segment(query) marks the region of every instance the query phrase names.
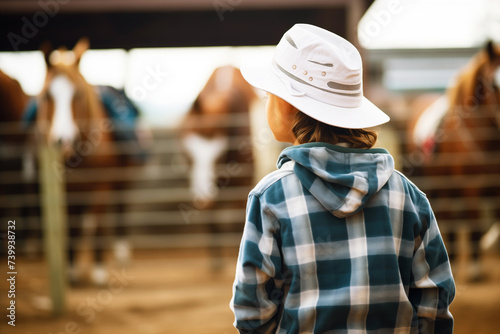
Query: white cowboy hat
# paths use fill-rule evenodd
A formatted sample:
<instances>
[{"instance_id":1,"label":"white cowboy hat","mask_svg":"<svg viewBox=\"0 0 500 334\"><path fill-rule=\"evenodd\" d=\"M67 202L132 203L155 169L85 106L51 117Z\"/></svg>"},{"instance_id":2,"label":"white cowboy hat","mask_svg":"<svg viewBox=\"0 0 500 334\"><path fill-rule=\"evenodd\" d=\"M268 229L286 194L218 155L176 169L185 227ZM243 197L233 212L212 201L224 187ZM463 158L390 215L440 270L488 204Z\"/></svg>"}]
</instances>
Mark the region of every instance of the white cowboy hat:
<instances>
[{"instance_id":1,"label":"white cowboy hat","mask_svg":"<svg viewBox=\"0 0 500 334\"><path fill-rule=\"evenodd\" d=\"M256 65L244 65L241 69L244 78L253 86L282 98L302 112L321 122L344 128L358 129L373 127L388 122L390 118L371 102L363 96L362 77L362 61L359 52L351 43L337 35L321 28L306 24L296 24L286 32L276 47L273 59L264 64Z\"/></svg>"}]
</instances>

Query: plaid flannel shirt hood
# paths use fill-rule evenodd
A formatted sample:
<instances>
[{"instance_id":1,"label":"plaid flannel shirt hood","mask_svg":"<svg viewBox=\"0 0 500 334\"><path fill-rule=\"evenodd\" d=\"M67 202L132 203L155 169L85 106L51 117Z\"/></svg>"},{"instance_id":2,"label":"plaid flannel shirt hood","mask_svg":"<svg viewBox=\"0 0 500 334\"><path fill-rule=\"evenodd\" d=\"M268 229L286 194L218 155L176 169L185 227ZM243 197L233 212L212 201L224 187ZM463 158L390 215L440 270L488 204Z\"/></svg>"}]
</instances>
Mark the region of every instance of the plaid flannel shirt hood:
<instances>
[{"instance_id":1,"label":"plaid flannel shirt hood","mask_svg":"<svg viewBox=\"0 0 500 334\"><path fill-rule=\"evenodd\" d=\"M288 163L292 163L294 172L304 187L329 211L335 216L339 218L347 217L361 210L366 202L384 186L394 172L394 161L391 155L384 149L359 150L350 148L346 150L344 147L331 145L319 146L315 144L305 144L287 148L280 155L277 166L279 168ZM347 154L332 154L332 150L337 152Z\"/></svg>"},{"instance_id":2,"label":"plaid flannel shirt hood","mask_svg":"<svg viewBox=\"0 0 500 334\"><path fill-rule=\"evenodd\" d=\"M412 182L393 168L394 160L385 149L359 150L321 143L291 146L281 153L278 163L279 169L265 176L249 194L246 216L230 306L235 315L235 327L242 333L277 333L282 334L315 333L416 333L441 334L453 332L453 318L448 308L454 297L455 288L446 250L428 199Z\"/></svg>"}]
</instances>

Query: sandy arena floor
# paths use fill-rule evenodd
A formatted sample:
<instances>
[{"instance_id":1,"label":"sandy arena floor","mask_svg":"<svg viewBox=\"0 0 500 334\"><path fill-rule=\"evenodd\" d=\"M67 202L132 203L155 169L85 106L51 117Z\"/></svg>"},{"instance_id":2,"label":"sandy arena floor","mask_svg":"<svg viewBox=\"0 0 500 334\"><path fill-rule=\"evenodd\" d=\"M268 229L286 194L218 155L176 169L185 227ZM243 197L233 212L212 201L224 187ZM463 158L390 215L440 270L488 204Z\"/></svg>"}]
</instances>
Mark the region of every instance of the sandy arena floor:
<instances>
[{"instance_id":1,"label":"sandy arena floor","mask_svg":"<svg viewBox=\"0 0 500 334\"><path fill-rule=\"evenodd\" d=\"M59 318L53 318L50 311L47 265L42 261L19 259L17 263L18 273L16 283L16 327L7 325L6 310L7 291L4 278L0 286L1 314L0 333L45 334L107 334L118 333L122 334L137 333L145 334L164 333L180 334L189 333L217 334L236 333L232 326L233 316L228 306L234 274L236 250L227 250L223 261L224 267L217 275L211 271L211 263L207 252L175 251L135 252L132 264L125 269L111 268L111 283L101 288L86 286L69 290L67 296L67 313ZM500 257L489 257L486 262L488 270L488 280L480 283L467 284L458 282L456 299L452 306L452 311L456 319L455 334L484 333L496 333L500 325Z\"/></svg>"}]
</instances>

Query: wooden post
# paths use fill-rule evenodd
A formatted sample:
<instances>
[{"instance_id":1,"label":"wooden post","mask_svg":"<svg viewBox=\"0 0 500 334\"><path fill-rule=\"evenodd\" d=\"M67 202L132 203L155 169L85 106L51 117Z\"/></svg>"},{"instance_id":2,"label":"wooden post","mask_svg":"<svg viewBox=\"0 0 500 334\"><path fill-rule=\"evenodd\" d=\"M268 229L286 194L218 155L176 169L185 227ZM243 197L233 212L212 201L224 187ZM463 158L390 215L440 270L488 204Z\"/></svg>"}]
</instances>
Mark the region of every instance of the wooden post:
<instances>
[{"instance_id":1,"label":"wooden post","mask_svg":"<svg viewBox=\"0 0 500 334\"><path fill-rule=\"evenodd\" d=\"M358 36L358 24L363 16L367 9L364 1L358 0L348 0L345 5L347 10L346 27L346 38L357 48L360 53L363 51L359 43Z\"/></svg>"},{"instance_id":2,"label":"wooden post","mask_svg":"<svg viewBox=\"0 0 500 334\"><path fill-rule=\"evenodd\" d=\"M65 295L67 287L66 261L67 249L67 229L66 225L67 219L65 193L65 182L61 151L55 148L47 146L41 146L39 153L40 172L39 171L42 220L45 254L49 267L50 289L54 316L59 316L64 313L66 304Z\"/></svg>"}]
</instances>

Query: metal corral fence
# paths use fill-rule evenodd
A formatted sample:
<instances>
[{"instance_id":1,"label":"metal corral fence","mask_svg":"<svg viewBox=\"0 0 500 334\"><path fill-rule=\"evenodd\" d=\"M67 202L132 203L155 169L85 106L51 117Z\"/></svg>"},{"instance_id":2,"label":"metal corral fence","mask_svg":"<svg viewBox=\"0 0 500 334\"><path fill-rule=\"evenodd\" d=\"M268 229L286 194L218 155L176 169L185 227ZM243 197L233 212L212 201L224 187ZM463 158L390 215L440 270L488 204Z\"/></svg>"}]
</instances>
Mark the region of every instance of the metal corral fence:
<instances>
[{"instance_id":1,"label":"metal corral fence","mask_svg":"<svg viewBox=\"0 0 500 334\"><path fill-rule=\"evenodd\" d=\"M415 148L409 135L408 126L411 122L393 122L402 153L396 160L399 167L428 197L435 214L451 258L456 260L463 259L466 264L471 258L477 258L486 252L498 251L498 239L495 244L483 237L496 223L500 222L500 129L494 124L483 123L482 127L458 129L452 134L443 132L438 130L435 134L434 143L434 151L426 152L419 148ZM443 143L452 144L459 143L454 150L440 152L440 148ZM478 117L482 111L479 106L473 115L469 113L468 117ZM456 119L457 124L465 124L466 120ZM500 106L492 106L500 111Z\"/></svg>"},{"instance_id":2,"label":"metal corral fence","mask_svg":"<svg viewBox=\"0 0 500 334\"><path fill-rule=\"evenodd\" d=\"M123 226L134 249L158 249L229 246L236 247L239 243L245 215L245 203L251 186L221 187L217 205L205 211L193 198L189 188L189 163L183 152L178 130L157 128L152 130L154 141L149 151L150 155L143 165L98 169L83 169L65 170L66 182L87 182L120 181L126 184L123 190L110 191L110 196L103 196L101 200L111 206L104 216L104 224L109 227ZM486 161L490 166L485 169L485 160L473 158L486 152L462 153L468 155L466 173L462 175L454 175L448 171L464 159L457 159L459 153L442 156L433 167L439 167L434 174L425 171L424 158L420 152L408 151L408 136L405 122L394 121L382 128L381 137L390 139L397 166L418 186L428 195L451 255L464 251L453 246L456 240L450 240L447 235L458 232L471 233L475 232L484 233L492 226L500 209L499 189L500 185L500 152L488 152L491 158ZM42 252L41 227L37 178L29 177L23 169L23 157L27 162L24 146L3 143L0 150L2 168L0 176L0 197L2 221L16 218L19 252ZM220 164L217 174L222 177L259 179L262 175L255 176L255 168L249 162L238 162L237 165ZM68 206L85 204L89 194L78 192L66 194ZM248 147L248 138L230 138L230 150L241 149L242 143ZM77 227L81 222L81 217L69 215L68 227ZM256 159L270 160L273 166L278 155L264 157L257 147ZM111 248L112 235L99 241L100 247ZM18 125L8 125L1 128L4 133L18 132ZM482 188L479 193L464 196L463 188ZM119 143L119 154L132 154L131 148ZM215 235L209 226L215 223L219 229ZM484 133L481 129L476 129L479 134ZM490 141L498 138L483 138ZM475 171L475 165L482 167Z\"/></svg>"},{"instance_id":3,"label":"metal corral fence","mask_svg":"<svg viewBox=\"0 0 500 334\"><path fill-rule=\"evenodd\" d=\"M122 228L134 248L139 249L180 248L237 246L240 240L245 214L246 199L251 188L250 181L248 186L221 187L218 192L216 205L206 211L198 200L194 199L189 188L189 161L183 151L178 129L168 129L157 128L152 130L153 140L148 150L149 154L144 163L130 166L94 169L77 167L64 169L59 165L52 165L55 169L59 168L67 183L81 183L118 182L123 183L123 189L108 191L104 194L81 192L71 192L66 195L67 207L87 205L90 197L94 198L99 197L99 203L110 205L100 221L108 228ZM36 156L32 156L24 143L7 143L3 141L0 150L0 158L2 166L0 173L0 200L2 221L16 219L17 246L18 252L40 253L42 249L42 225L40 211L40 199L37 170L29 170L36 165ZM253 179L254 170L251 162L232 162L219 164L216 173L216 177L236 179ZM249 138L243 136L229 138L229 150L251 149ZM138 153L133 146L117 142L118 154L128 155ZM76 228L82 225L82 216L68 215L68 228ZM3 125L0 130L5 134L14 134L20 131L18 124ZM99 247L110 248L113 244L113 236L109 235L98 241ZM217 224L218 233L207 227L211 224ZM85 245L84 240L77 240L77 245Z\"/></svg>"}]
</instances>

